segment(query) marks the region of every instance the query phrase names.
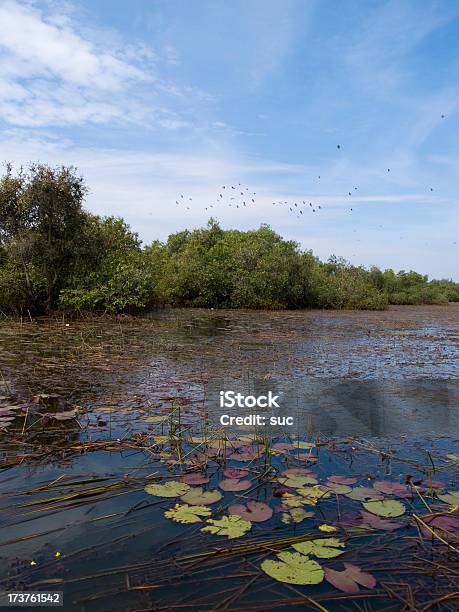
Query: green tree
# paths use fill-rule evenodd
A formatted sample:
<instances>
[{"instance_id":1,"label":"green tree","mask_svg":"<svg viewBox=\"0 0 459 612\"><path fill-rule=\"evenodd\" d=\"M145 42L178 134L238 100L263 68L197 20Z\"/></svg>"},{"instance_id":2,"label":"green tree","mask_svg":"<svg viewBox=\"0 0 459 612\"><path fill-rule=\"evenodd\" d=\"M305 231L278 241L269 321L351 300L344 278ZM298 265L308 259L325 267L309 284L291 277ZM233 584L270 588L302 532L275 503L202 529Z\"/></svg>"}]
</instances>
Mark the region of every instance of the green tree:
<instances>
[{"instance_id":1,"label":"green tree","mask_svg":"<svg viewBox=\"0 0 459 612\"><path fill-rule=\"evenodd\" d=\"M74 169L63 167L55 168L42 164L32 164L26 172L21 168L15 176L9 164L0 184L0 242L5 256L11 263L17 261L22 274L27 295L30 302L36 304L39 297L32 282L32 276L41 276L45 291L45 306L48 311L56 306L59 293L66 283L69 274L78 257L84 241L83 237L87 223L87 216L81 207L87 191L83 179L77 175Z\"/></svg>"}]
</instances>

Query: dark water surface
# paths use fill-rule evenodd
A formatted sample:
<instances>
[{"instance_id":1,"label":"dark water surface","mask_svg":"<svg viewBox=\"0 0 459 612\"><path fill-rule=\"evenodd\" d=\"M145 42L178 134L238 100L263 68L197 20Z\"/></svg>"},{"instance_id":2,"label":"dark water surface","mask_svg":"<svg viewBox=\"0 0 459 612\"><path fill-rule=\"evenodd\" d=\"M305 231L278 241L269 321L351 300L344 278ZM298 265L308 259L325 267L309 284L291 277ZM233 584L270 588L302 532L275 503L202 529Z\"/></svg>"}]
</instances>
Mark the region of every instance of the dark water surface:
<instances>
[{"instance_id":1,"label":"dark water surface","mask_svg":"<svg viewBox=\"0 0 459 612\"><path fill-rule=\"evenodd\" d=\"M164 424L149 422L148 417L180 412L180 427L195 433L217 429L222 411L217 402L218 390L227 389L258 395L271 390L280 396L280 409L259 414L293 415L293 427L272 429L269 435L323 441L316 471L323 479L332 474L403 478L409 473L425 475L428 465L458 450L458 373L459 305L447 307L396 307L386 312L317 311L279 312L212 311L196 309L157 311L145 317L82 321L53 318L24 323L0 322L0 406L21 406L20 417L0 433L0 589L28 588L64 590L67 610L187 609L210 610L219 599L219 587L210 570L203 587L190 580L157 595L154 586L144 592L130 590L125 584L154 584L150 565L156 558L161 562L197 548L195 541L181 537L191 529L163 519L164 508L170 507L142 490L149 477L173 469L144 442L152 435L168 433ZM57 423L44 419L30 400L40 394L58 395L59 412L79 407L78 417ZM225 609L256 609L254 602L272 601L289 595L279 583L275 589L245 593L246 601L230 600ZM88 493L86 499L56 501L52 499L99 487L114 487ZM227 561L225 575L242 573L241 561ZM454 469L437 476L457 488ZM398 455L389 462L368 448ZM281 525L275 517L269 534L280 534ZM248 427L232 428L227 435L247 433ZM200 546L219 546L210 535ZM248 410L224 409L230 414L246 414ZM196 603L205 589L209 602ZM330 603L326 609L341 610L341 603ZM284 609L306 609L293 602ZM346 609L363 609L348 600ZM217 465L210 483L218 484ZM374 602L366 609L386 609ZM130 565L121 577L117 567ZM244 571L250 576L254 568L244 564ZM322 584L313 593L325 593Z\"/></svg>"}]
</instances>

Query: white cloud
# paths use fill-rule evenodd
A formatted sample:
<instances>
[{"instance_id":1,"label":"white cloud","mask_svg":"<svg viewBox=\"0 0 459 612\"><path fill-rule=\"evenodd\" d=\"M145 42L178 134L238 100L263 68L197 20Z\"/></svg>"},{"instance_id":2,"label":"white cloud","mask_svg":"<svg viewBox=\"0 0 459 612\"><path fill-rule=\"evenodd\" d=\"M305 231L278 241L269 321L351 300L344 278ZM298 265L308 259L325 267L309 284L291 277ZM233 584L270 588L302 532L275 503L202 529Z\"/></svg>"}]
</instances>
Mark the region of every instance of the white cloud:
<instances>
[{"instance_id":1,"label":"white cloud","mask_svg":"<svg viewBox=\"0 0 459 612\"><path fill-rule=\"evenodd\" d=\"M61 12L27 3L20 3L10 0L0 1L0 112L2 120L12 125L26 127L80 125L85 123L102 124L124 122L175 130L190 125L176 109L167 107L167 99L171 96L178 99L182 94L181 88L159 77L161 63L178 62L178 57L173 47L168 47L160 56L143 44L117 44L116 37L107 32L99 37L90 36L91 30L80 26L72 13L72 18L60 8Z\"/></svg>"},{"instance_id":2,"label":"white cloud","mask_svg":"<svg viewBox=\"0 0 459 612\"><path fill-rule=\"evenodd\" d=\"M54 77L62 81L88 88L94 88L106 91L118 91L125 86L126 79L142 79L149 78L140 69L106 52L98 52L91 43L77 34L66 21L60 23L47 21L42 12L30 6L7 1L0 6L0 21L2 25L0 43L3 49L10 53L12 58L32 64L35 74Z\"/></svg>"}]
</instances>

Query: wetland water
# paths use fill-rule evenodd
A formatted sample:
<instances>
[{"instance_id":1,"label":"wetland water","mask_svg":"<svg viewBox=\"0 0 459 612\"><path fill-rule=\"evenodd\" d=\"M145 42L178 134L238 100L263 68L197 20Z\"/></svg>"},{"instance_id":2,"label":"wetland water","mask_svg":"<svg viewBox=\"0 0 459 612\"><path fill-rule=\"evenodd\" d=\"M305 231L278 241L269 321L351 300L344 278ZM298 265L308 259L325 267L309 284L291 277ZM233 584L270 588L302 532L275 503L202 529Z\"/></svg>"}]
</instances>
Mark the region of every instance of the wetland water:
<instances>
[{"instance_id":1,"label":"wetland water","mask_svg":"<svg viewBox=\"0 0 459 612\"><path fill-rule=\"evenodd\" d=\"M218 607L231 610L308 609L308 596L329 610L358 609L360 599L341 591L325 580L316 586L290 586L276 581L259 568L268 554L259 542L269 539L271 553L285 549L285 539L317 534L320 523L334 525L347 548L341 559L324 559L328 568L342 571L346 561L372 573L377 587L359 591L368 609L402 609L400 598L415 610L443 597L429 609L455 609L449 593L456 591L449 531L442 532L449 546L431 538L429 551L412 516L449 512L453 498L444 497L457 490L458 420L458 373L459 305L444 307L395 307L386 312L324 311L253 312L188 309L158 311L140 318L80 321L55 319L0 324L0 520L1 589L63 590L67 610L212 610ZM186 471L201 475L188 483L222 493L214 503L201 502L218 521L233 505L256 501L271 507L270 519L253 521L251 532L236 540L199 531L207 523L181 524L163 516L181 498L147 494L143 488L151 483L186 482ZM216 396L221 388L257 395L272 391L280 396L279 414L295 416L293 427L256 431L248 427L220 429L221 412L238 415L237 409L220 409ZM371 495L359 489L390 481L373 495L402 499L403 513L391 529L379 515L358 514ZM284 470L296 470L322 486L349 477L360 491L343 493L329 490L319 504L309 488L300 500ZM250 488L221 484L227 469L242 470L250 481ZM314 509L315 515L298 522L289 513L293 508ZM406 568L394 573L391 552L406 555ZM395 493L394 482L401 488L418 481L419 489ZM429 564L441 562L445 570L432 574ZM231 549L235 544L253 549Z\"/></svg>"}]
</instances>

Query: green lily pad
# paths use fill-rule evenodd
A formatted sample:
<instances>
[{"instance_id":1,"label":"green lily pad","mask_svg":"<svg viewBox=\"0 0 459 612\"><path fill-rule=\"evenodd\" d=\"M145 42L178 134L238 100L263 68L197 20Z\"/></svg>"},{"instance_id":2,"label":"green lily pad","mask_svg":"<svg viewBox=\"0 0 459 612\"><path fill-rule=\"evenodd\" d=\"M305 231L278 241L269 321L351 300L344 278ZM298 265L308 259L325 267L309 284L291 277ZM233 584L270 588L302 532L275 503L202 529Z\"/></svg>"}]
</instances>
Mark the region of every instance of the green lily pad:
<instances>
[{"instance_id":1,"label":"green lily pad","mask_svg":"<svg viewBox=\"0 0 459 612\"><path fill-rule=\"evenodd\" d=\"M459 506L459 491L453 491L455 492L451 492L438 495L439 499L451 505L452 506Z\"/></svg>"},{"instance_id":2,"label":"green lily pad","mask_svg":"<svg viewBox=\"0 0 459 612\"><path fill-rule=\"evenodd\" d=\"M230 539L241 537L250 530L252 526L251 522L243 519L239 516L235 515L231 515L227 516L223 516L220 520L212 519L208 519L207 522L211 524L202 528L201 531L210 533L221 536L226 536Z\"/></svg>"},{"instance_id":3,"label":"green lily pad","mask_svg":"<svg viewBox=\"0 0 459 612\"><path fill-rule=\"evenodd\" d=\"M184 524L191 524L203 521L200 517L207 517L211 515L211 510L204 506L192 506L185 504L176 504L174 508L169 509L164 514L165 517L171 519L176 522Z\"/></svg>"},{"instance_id":4,"label":"green lily pad","mask_svg":"<svg viewBox=\"0 0 459 612\"><path fill-rule=\"evenodd\" d=\"M316 499L321 499L330 498L331 494L324 486L318 485L313 485L315 486L297 488L297 491L302 497Z\"/></svg>"},{"instance_id":5,"label":"green lily pad","mask_svg":"<svg viewBox=\"0 0 459 612\"><path fill-rule=\"evenodd\" d=\"M293 544L293 548L302 554L307 555L311 554L320 558L332 558L341 555L344 551L338 548L344 548L345 544L337 538L332 537L330 538L317 539Z\"/></svg>"},{"instance_id":6,"label":"green lily pad","mask_svg":"<svg viewBox=\"0 0 459 612\"><path fill-rule=\"evenodd\" d=\"M302 508L292 508L289 512L283 513L281 519L282 522L286 524L299 523L306 519L314 516L314 513L306 511Z\"/></svg>"},{"instance_id":7,"label":"green lily pad","mask_svg":"<svg viewBox=\"0 0 459 612\"><path fill-rule=\"evenodd\" d=\"M148 416L143 418L143 421L150 423L157 423L163 421L167 418L167 417L163 415L161 416Z\"/></svg>"},{"instance_id":8,"label":"green lily pad","mask_svg":"<svg viewBox=\"0 0 459 612\"><path fill-rule=\"evenodd\" d=\"M404 514L406 510L405 506L399 501L391 499L389 500L371 500L363 503L363 505L368 512L380 516L388 518L391 517L396 517L400 516Z\"/></svg>"},{"instance_id":9,"label":"green lily pad","mask_svg":"<svg viewBox=\"0 0 459 612\"><path fill-rule=\"evenodd\" d=\"M291 494L293 495L288 494L283 496L282 501L282 505L291 508L300 508L304 505L308 503L313 505L317 502L311 498L308 500L300 496Z\"/></svg>"},{"instance_id":10,"label":"green lily pad","mask_svg":"<svg viewBox=\"0 0 459 612\"><path fill-rule=\"evenodd\" d=\"M459 455L453 454L449 454L445 456L452 461L459 463Z\"/></svg>"},{"instance_id":11,"label":"green lily pad","mask_svg":"<svg viewBox=\"0 0 459 612\"><path fill-rule=\"evenodd\" d=\"M194 505L209 505L217 502L222 499L222 495L219 491L215 490L204 491L201 487L196 487L192 488L188 487L188 491L183 495L181 497L182 501L186 502L187 504Z\"/></svg>"},{"instance_id":12,"label":"green lily pad","mask_svg":"<svg viewBox=\"0 0 459 612\"><path fill-rule=\"evenodd\" d=\"M176 481L170 481L163 484L150 484L146 485L144 489L146 493L154 496L163 497L168 497L170 498L179 497L185 494L191 487L185 483Z\"/></svg>"},{"instance_id":13,"label":"green lily pad","mask_svg":"<svg viewBox=\"0 0 459 612\"><path fill-rule=\"evenodd\" d=\"M280 478L279 483L287 487L296 488L300 488L306 485L313 485L317 484L317 479L311 476L307 475L293 475L287 478Z\"/></svg>"},{"instance_id":14,"label":"green lily pad","mask_svg":"<svg viewBox=\"0 0 459 612\"><path fill-rule=\"evenodd\" d=\"M324 486L333 493L343 495L347 495L347 494L352 492L352 488L347 485L331 482L327 482Z\"/></svg>"},{"instance_id":15,"label":"green lily pad","mask_svg":"<svg viewBox=\"0 0 459 612\"><path fill-rule=\"evenodd\" d=\"M318 563L298 553L283 551L277 555L279 561L268 559L262 562L261 569L268 575L278 581L284 583L301 585L318 584L323 581L324 575L324 571Z\"/></svg>"}]
</instances>

